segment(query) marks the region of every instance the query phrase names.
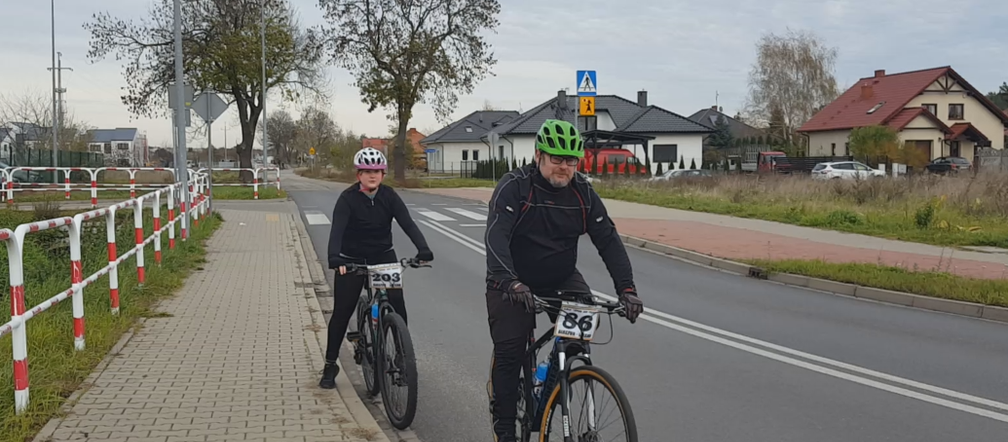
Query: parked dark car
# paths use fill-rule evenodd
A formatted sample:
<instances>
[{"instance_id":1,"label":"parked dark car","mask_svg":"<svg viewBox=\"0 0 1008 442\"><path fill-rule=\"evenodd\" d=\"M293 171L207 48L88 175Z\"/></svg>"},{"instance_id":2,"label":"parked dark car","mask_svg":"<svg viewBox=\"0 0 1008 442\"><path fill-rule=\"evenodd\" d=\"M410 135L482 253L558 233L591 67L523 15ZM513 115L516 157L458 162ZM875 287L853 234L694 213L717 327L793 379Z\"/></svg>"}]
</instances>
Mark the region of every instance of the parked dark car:
<instances>
[{"instance_id":1,"label":"parked dark car","mask_svg":"<svg viewBox=\"0 0 1008 442\"><path fill-rule=\"evenodd\" d=\"M940 174L957 173L963 171L972 171L972 164L966 158L960 157L941 157L933 160L925 167L928 172Z\"/></svg>"},{"instance_id":2,"label":"parked dark car","mask_svg":"<svg viewBox=\"0 0 1008 442\"><path fill-rule=\"evenodd\" d=\"M34 183L43 182L41 174L35 171L20 170L13 173L13 180L15 183L22 182L29 182ZM12 168L6 161L0 160L0 169ZM6 174L0 174L0 180L5 180Z\"/></svg>"}]
</instances>

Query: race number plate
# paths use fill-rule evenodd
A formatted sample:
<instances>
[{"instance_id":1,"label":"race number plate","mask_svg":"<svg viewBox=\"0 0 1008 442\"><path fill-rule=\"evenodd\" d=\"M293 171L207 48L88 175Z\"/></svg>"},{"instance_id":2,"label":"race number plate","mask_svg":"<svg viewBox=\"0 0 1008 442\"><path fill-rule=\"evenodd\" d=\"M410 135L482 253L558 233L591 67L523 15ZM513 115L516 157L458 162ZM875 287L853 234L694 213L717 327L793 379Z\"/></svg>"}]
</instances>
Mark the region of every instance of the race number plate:
<instances>
[{"instance_id":1,"label":"race number plate","mask_svg":"<svg viewBox=\"0 0 1008 442\"><path fill-rule=\"evenodd\" d=\"M563 302L557 320L554 332L556 336L587 341L591 341L598 326L600 308L596 306L591 306L578 303L568 302Z\"/></svg>"},{"instance_id":2,"label":"race number plate","mask_svg":"<svg viewBox=\"0 0 1008 442\"><path fill-rule=\"evenodd\" d=\"M369 281L370 287L374 290L401 289L403 286L402 275L403 267L398 263L372 265L368 266L369 272Z\"/></svg>"}]
</instances>

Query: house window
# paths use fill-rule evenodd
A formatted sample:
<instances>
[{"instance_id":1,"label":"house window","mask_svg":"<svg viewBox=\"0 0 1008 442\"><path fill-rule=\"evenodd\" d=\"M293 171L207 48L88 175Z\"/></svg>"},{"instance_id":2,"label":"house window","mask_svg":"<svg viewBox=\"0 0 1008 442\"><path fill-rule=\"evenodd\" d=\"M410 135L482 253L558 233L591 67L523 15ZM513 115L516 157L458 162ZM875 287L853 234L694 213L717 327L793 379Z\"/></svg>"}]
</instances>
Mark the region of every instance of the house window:
<instances>
[{"instance_id":1,"label":"house window","mask_svg":"<svg viewBox=\"0 0 1008 442\"><path fill-rule=\"evenodd\" d=\"M849 142L845 142L844 145L845 151L844 155L847 156L851 155L850 154L849 146Z\"/></svg>"},{"instance_id":2,"label":"house window","mask_svg":"<svg viewBox=\"0 0 1008 442\"><path fill-rule=\"evenodd\" d=\"M469 150L462 150L462 161L468 161L469 154Z\"/></svg>"},{"instance_id":3,"label":"house window","mask_svg":"<svg viewBox=\"0 0 1008 442\"><path fill-rule=\"evenodd\" d=\"M657 144L653 146L653 162L670 162L678 160L677 144Z\"/></svg>"},{"instance_id":4,"label":"house window","mask_svg":"<svg viewBox=\"0 0 1008 442\"><path fill-rule=\"evenodd\" d=\"M960 103L958 104L949 104L949 108L948 119L951 120L960 120L964 119L964 105Z\"/></svg>"},{"instance_id":5,"label":"house window","mask_svg":"<svg viewBox=\"0 0 1008 442\"><path fill-rule=\"evenodd\" d=\"M836 143L831 143L831 156L836 156Z\"/></svg>"},{"instance_id":6,"label":"house window","mask_svg":"<svg viewBox=\"0 0 1008 442\"><path fill-rule=\"evenodd\" d=\"M129 143L125 143L119 142L121 143L116 143L116 148L121 151L128 150L129 150Z\"/></svg>"},{"instance_id":7,"label":"house window","mask_svg":"<svg viewBox=\"0 0 1008 442\"><path fill-rule=\"evenodd\" d=\"M924 103L926 104L922 104L922 107L932 114L937 116L937 104L929 103Z\"/></svg>"},{"instance_id":8,"label":"house window","mask_svg":"<svg viewBox=\"0 0 1008 442\"><path fill-rule=\"evenodd\" d=\"M467 126L465 129L467 133L471 133L472 132L472 128L471 126Z\"/></svg>"},{"instance_id":9,"label":"house window","mask_svg":"<svg viewBox=\"0 0 1008 442\"><path fill-rule=\"evenodd\" d=\"M474 149L473 152L473 161L479 161L479 151L478 149Z\"/></svg>"},{"instance_id":10,"label":"house window","mask_svg":"<svg viewBox=\"0 0 1008 442\"><path fill-rule=\"evenodd\" d=\"M956 157L960 157L961 150L960 149L960 142L958 141L951 141L950 146L950 155L948 156Z\"/></svg>"},{"instance_id":11,"label":"house window","mask_svg":"<svg viewBox=\"0 0 1008 442\"><path fill-rule=\"evenodd\" d=\"M580 116L578 117L582 132L583 131L592 131L597 130L597 116Z\"/></svg>"},{"instance_id":12,"label":"house window","mask_svg":"<svg viewBox=\"0 0 1008 442\"><path fill-rule=\"evenodd\" d=\"M104 146L104 153L107 154L111 154L112 152L112 147L111 143L105 143Z\"/></svg>"},{"instance_id":13,"label":"house window","mask_svg":"<svg viewBox=\"0 0 1008 442\"><path fill-rule=\"evenodd\" d=\"M503 144L498 146L499 152L499 158L504 158L505 153Z\"/></svg>"}]
</instances>

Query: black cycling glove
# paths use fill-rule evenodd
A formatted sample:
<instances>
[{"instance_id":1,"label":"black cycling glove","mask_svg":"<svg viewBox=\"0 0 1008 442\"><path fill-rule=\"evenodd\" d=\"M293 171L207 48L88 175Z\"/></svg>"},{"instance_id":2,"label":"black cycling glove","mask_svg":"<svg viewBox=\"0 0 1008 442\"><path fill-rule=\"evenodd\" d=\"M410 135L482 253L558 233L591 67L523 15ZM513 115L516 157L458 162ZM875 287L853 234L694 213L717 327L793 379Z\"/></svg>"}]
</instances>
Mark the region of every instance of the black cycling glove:
<instances>
[{"instance_id":1,"label":"black cycling glove","mask_svg":"<svg viewBox=\"0 0 1008 442\"><path fill-rule=\"evenodd\" d=\"M625 310L625 316L631 323L635 323L637 318L643 311L643 303L637 295L636 291L633 289L628 289L619 295L619 301Z\"/></svg>"},{"instance_id":2,"label":"black cycling glove","mask_svg":"<svg viewBox=\"0 0 1008 442\"><path fill-rule=\"evenodd\" d=\"M533 296L529 288L519 281L513 281L504 292L505 298L513 304L518 305L524 305L525 311L531 313L535 311L535 305Z\"/></svg>"}]
</instances>

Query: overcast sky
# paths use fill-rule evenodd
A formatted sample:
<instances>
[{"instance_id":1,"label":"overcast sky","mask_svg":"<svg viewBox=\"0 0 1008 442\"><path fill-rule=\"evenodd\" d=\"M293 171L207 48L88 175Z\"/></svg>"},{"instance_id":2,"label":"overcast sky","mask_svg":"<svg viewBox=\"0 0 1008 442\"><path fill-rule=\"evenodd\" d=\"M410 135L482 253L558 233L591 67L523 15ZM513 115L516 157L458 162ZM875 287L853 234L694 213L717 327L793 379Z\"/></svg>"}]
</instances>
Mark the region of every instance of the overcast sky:
<instances>
[{"instance_id":1,"label":"overcast sky","mask_svg":"<svg viewBox=\"0 0 1008 442\"><path fill-rule=\"evenodd\" d=\"M504 0L497 34L490 37L498 58L495 75L484 80L471 95L462 97L453 117L461 117L480 107L485 100L505 109L527 110L553 96L562 88L575 89L576 69L597 69L599 94L615 94L634 100L639 89L648 90L649 102L685 116L714 104L716 91L726 113L733 114L741 106L747 89L747 75L755 56L755 41L765 31L784 32L787 27L813 30L840 51L835 74L842 89L879 68L894 72L950 65L985 94L1008 79L1008 29L1008 2L993 0L833 0L822 2L787 0L684 1L680 0L568 1ZM63 53L62 64L75 70L62 74L68 106L77 117L98 128L135 127L146 133L151 146L171 143L170 121L132 118L119 98L124 82L120 64L111 58L90 65L86 57L89 34L81 27L95 12L104 11L121 18L139 18L147 12L151 0L56 0L56 49ZM4 25L0 27L0 93L18 95L28 91L50 94L51 35L49 2L3 0ZM383 109L369 114L346 70L329 68L333 115L341 127L374 136L386 136L388 123ZM222 146L226 130L229 145L239 140L237 115L232 106L228 116L214 125L215 145ZM292 0L306 26L323 22L315 0ZM441 127L429 108L420 105L410 125L423 131ZM267 112L283 106L297 116L297 104L267 102ZM190 146L203 146L203 137L189 136Z\"/></svg>"}]
</instances>

